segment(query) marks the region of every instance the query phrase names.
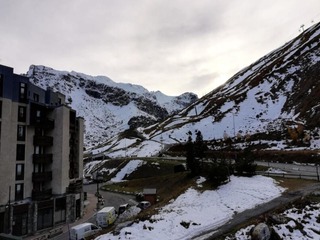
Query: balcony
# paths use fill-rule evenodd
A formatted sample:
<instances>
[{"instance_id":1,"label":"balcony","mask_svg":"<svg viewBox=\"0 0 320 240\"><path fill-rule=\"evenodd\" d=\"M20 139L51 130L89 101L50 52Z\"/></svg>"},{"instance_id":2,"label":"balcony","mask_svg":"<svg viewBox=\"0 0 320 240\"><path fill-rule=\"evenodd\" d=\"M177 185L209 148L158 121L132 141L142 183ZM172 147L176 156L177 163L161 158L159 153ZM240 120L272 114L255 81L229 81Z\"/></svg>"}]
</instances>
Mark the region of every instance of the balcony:
<instances>
[{"instance_id":1,"label":"balcony","mask_svg":"<svg viewBox=\"0 0 320 240\"><path fill-rule=\"evenodd\" d=\"M32 181L35 182L47 182L52 180L52 171L46 171L48 172L33 173L32 176Z\"/></svg>"},{"instance_id":2,"label":"balcony","mask_svg":"<svg viewBox=\"0 0 320 240\"><path fill-rule=\"evenodd\" d=\"M77 181L70 183L68 187L67 188L67 193L78 193L82 192L83 183L82 180L77 180Z\"/></svg>"},{"instance_id":3,"label":"balcony","mask_svg":"<svg viewBox=\"0 0 320 240\"><path fill-rule=\"evenodd\" d=\"M36 118L34 121L35 128L36 127L44 129L49 130L55 129L54 128L54 120L52 120L48 118Z\"/></svg>"},{"instance_id":4,"label":"balcony","mask_svg":"<svg viewBox=\"0 0 320 240\"><path fill-rule=\"evenodd\" d=\"M53 159L53 155L51 154L33 154L33 164L48 164L52 163Z\"/></svg>"},{"instance_id":5,"label":"balcony","mask_svg":"<svg viewBox=\"0 0 320 240\"><path fill-rule=\"evenodd\" d=\"M35 201L40 201L48 199L52 197L52 189L43 190L39 191L41 190L34 190L33 188L32 193L32 199Z\"/></svg>"},{"instance_id":6,"label":"balcony","mask_svg":"<svg viewBox=\"0 0 320 240\"><path fill-rule=\"evenodd\" d=\"M48 147L52 146L53 144L53 137L49 136L39 136L35 135L33 140L33 144L37 146Z\"/></svg>"}]
</instances>

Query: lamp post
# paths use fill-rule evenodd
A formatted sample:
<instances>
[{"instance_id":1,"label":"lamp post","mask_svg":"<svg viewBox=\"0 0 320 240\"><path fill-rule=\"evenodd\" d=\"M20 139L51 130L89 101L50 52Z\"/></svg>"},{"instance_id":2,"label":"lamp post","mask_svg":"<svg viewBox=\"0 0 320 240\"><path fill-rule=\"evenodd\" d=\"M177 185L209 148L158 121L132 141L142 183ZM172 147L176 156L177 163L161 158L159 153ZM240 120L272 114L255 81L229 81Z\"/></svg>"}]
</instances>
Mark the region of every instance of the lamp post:
<instances>
[{"instance_id":1,"label":"lamp post","mask_svg":"<svg viewBox=\"0 0 320 240\"><path fill-rule=\"evenodd\" d=\"M9 186L9 197L7 206L8 214L8 218L7 222L8 226L7 232L8 230L8 234L11 234L11 186Z\"/></svg>"},{"instance_id":2,"label":"lamp post","mask_svg":"<svg viewBox=\"0 0 320 240\"><path fill-rule=\"evenodd\" d=\"M97 198L97 204L96 208L98 212L99 208L99 197L100 199L99 186L98 171L97 169L97 171L92 174L94 174L94 178L96 182L96 191L95 195Z\"/></svg>"}]
</instances>

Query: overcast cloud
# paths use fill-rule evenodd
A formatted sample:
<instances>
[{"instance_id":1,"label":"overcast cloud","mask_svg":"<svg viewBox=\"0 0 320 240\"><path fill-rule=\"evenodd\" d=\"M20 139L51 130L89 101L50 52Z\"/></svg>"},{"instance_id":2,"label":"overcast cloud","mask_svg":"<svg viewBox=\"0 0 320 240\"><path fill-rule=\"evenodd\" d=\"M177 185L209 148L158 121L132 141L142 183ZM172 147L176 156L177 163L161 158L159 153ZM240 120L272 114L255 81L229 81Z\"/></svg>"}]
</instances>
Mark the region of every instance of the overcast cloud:
<instances>
[{"instance_id":1,"label":"overcast cloud","mask_svg":"<svg viewBox=\"0 0 320 240\"><path fill-rule=\"evenodd\" d=\"M25 73L31 64L44 65L59 70L75 71L93 75L106 75L116 82L132 83L141 85L152 91L159 90L169 95L178 95L184 92L193 92L201 96L211 91L244 67L298 35L300 27L303 23L306 28L320 21L320 0L300 0L196 0L56 0L0 0L0 64L13 67L16 73Z\"/></svg>"}]
</instances>

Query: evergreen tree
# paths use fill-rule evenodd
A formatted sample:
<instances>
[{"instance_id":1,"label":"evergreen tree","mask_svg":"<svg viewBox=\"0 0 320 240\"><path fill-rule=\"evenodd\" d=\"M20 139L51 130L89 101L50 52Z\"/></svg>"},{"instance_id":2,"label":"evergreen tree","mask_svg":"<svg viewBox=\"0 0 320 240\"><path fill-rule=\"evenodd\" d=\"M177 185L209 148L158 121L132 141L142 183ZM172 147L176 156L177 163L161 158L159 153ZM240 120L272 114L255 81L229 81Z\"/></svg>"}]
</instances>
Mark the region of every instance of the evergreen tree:
<instances>
[{"instance_id":1,"label":"evergreen tree","mask_svg":"<svg viewBox=\"0 0 320 240\"><path fill-rule=\"evenodd\" d=\"M186 146L186 161L187 169L192 171L194 159L194 148L192 140L192 134L189 130L188 134L189 136L188 135L188 140Z\"/></svg>"},{"instance_id":2,"label":"evergreen tree","mask_svg":"<svg viewBox=\"0 0 320 240\"><path fill-rule=\"evenodd\" d=\"M238 175L252 176L255 175L256 168L257 166L254 162L254 157L250 148L250 147L251 146L247 147L236 161L235 168L236 171Z\"/></svg>"}]
</instances>

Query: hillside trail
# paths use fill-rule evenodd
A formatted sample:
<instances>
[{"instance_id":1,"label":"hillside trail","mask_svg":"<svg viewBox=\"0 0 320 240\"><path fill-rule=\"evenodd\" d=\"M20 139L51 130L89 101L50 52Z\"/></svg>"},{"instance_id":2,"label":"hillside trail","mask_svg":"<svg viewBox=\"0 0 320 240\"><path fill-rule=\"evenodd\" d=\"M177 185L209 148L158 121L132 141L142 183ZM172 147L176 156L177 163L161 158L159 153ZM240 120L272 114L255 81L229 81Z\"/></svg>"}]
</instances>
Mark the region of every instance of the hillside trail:
<instances>
[{"instance_id":1,"label":"hillside trail","mask_svg":"<svg viewBox=\"0 0 320 240\"><path fill-rule=\"evenodd\" d=\"M232 219L227 223L217 229L213 229L209 231L201 233L201 234L192 238L194 240L212 240L222 236L222 235L227 233L237 228L239 225L249 221L250 220L256 219L265 214L276 209L284 206L288 204L304 197L312 193L320 190L320 183L312 183L312 184L298 188L294 190L290 191L286 191L280 196L267 203L261 204L252 209L249 209L243 212L234 215Z\"/></svg>"}]
</instances>

